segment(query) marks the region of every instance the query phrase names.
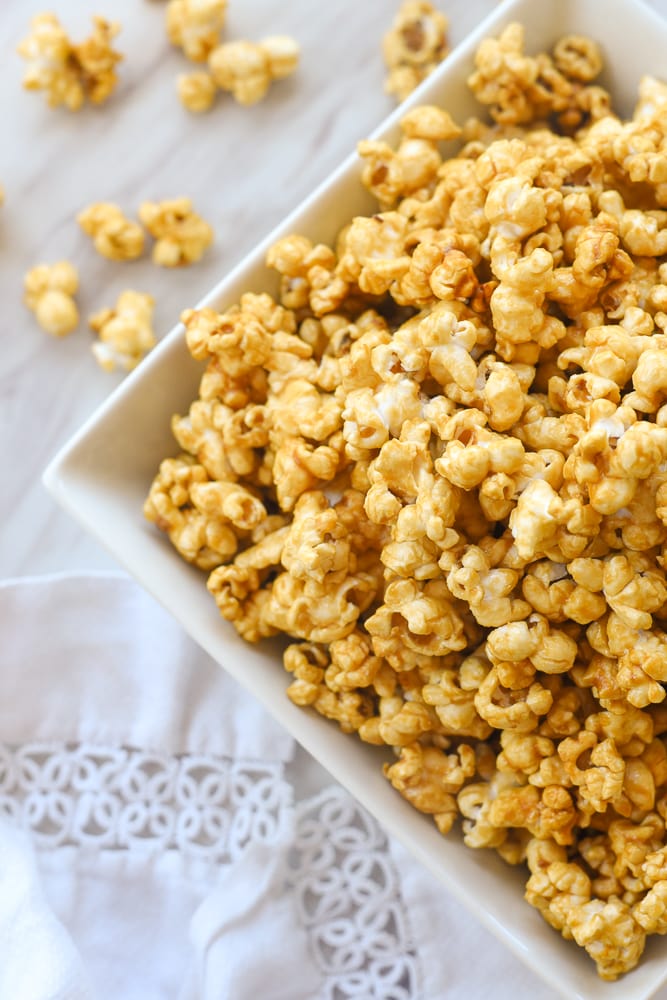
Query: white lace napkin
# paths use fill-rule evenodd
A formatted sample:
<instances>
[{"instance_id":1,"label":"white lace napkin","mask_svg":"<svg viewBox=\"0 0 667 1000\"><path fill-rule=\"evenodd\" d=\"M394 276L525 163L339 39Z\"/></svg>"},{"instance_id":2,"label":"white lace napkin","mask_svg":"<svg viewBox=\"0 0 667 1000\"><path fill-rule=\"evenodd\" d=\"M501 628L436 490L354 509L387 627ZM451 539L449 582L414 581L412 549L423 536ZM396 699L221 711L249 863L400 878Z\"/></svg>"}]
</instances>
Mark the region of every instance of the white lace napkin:
<instances>
[{"instance_id":1,"label":"white lace napkin","mask_svg":"<svg viewBox=\"0 0 667 1000\"><path fill-rule=\"evenodd\" d=\"M0 997L24 1000L398 1000L470 1000L475 997L553 999L553 995L453 901L405 851L387 837L365 810L326 776L272 719L196 646L142 590L122 575L67 575L0 583Z\"/></svg>"}]
</instances>

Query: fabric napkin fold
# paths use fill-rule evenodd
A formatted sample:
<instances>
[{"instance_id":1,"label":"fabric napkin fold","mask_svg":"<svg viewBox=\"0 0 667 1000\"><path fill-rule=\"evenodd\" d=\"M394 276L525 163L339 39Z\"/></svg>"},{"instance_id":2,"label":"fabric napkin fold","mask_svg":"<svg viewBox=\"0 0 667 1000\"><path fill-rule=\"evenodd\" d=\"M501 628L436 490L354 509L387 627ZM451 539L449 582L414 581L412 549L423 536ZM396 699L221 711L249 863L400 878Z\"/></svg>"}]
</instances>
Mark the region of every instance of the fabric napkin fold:
<instances>
[{"instance_id":1,"label":"fabric napkin fold","mask_svg":"<svg viewBox=\"0 0 667 1000\"><path fill-rule=\"evenodd\" d=\"M0 820L0 997L21 1000L93 1000L93 992L79 954L71 938L45 899L30 843L26 835L7 821Z\"/></svg>"},{"instance_id":2,"label":"fabric napkin fold","mask_svg":"<svg viewBox=\"0 0 667 1000\"><path fill-rule=\"evenodd\" d=\"M191 974L178 1000L237 1000L241 998L261 998L265 1000L311 1000L321 994L322 978L313 963L305 930L298 920L293 894L286 892L286 856L293 831L288 831L280 844L253 844L247 848L239 864L230 867L215 890L201 904L190 921L190 938L195 952Z\"/></svg>"}]
</instances>

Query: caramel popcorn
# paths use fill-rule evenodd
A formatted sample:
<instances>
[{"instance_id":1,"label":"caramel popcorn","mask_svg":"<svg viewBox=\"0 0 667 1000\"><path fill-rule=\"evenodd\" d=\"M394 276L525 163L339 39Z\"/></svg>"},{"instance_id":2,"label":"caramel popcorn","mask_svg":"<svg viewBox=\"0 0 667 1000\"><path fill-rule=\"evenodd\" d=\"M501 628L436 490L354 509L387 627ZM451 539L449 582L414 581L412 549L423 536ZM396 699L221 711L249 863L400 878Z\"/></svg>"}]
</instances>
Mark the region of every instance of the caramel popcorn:
<instances>
[{"instance_id":1,"label":"caramel popcorn","mask_svg":"<svg viewBox=\"0 0 667 1000\"><path fill-rule=\"evenodd\" d=\"M93 19L94 28L91 35L80 44L73 44L54 13L43 13L31 18L32 33L19 44L18 52L28 63L23 82L26 90L44 90L48 106L55 107L64 105L71 111L79 110L87 99L95 105L105 102L117 86L116 64L124 58L112 46L112 40L120 30L120 26L95 15Z\"/></svg>"},{"instance_id":2,"label":"caramel popcorn","mask_svg":"<svg viewBox=\"0 0 667 1000\"><path fill-rule=\"evenodd\" d=\"M209 72L202 71L185 74L180 74L177 79L177 89L180 101L185 108L194 113L204 113L212 107L216 94L216 84Z\"/></svg>"},{"instance_id":3,"label":"caramel popcorn","mask_svg":"<svg viewBox=\"0 0 667 1000\"><path fill-rule=\"evenodd\" d=\"M215 83L220 89L230 92L239 103L245 105L255 104L265 96L272 82L288 77L297 69L299 57L299 47L295 40L288 36L277 36L264 37L259 43L240 40L220 45L211 52L208 59L210 73Z\"/></svg>"},{"instance_id":4,"label":"caramel popcorn","mask_svg":"<svg viewBox=\"0 0 667 1000\"><path fill-rule=\"evenodd\" d=\"M212 228L193 209L191 200L187 198L177 198L157 203L153 202L145 202L140 205L139 212L140 220L156 241L151 255L156 264L166 267L186 266L199 260L213 241L214 236Z\"/></svg>"},{"instance_id":5,"label":"caramel popcorn","mask_svg":"<svg viewBox=\"0 0 667 1000\"><path fill-rule=\"evenodd\" d=\"M34 313L38 323L45 331L57 337L62 337L72 332L78 326L79 316L74 296L78 289L78 275L75 267L69 261L62 261L52 265L39 265L30 270L24 277L24 302Z\"/></svg>"},{"instance_id":6,"label":"caramel popcorn","mask_svg":"<svg viewBox=\"0 0 667 1000\"><path fill-rule=\"evenodd\" d=\"M385 85L386 92L395 95L399 102L404 100L436 67L449 52L447 40L448 19L427 0L404 0L395 17L391 28L384 37L382 48L385 62L389 72Z\"/></svg>"},{"instance_id":7,"label":"caramel popcorn","mask_svg":"<svg viewBox=\"0 0 667 1000\"><path fill-rule=\"evenodd\" d=\"M218 45L220 34L224 25L228 0L169 0L166 7L166 22L167 34L172 44L181 48L186 56L194 62L205 62L213 49Z\"/></svg>"},{"instance_id":8,"label":"caramel popcorn","mask_svg":"<svg viewBox=\"0 0 667 1000\"><path fill-rule=\"evenodd\" d=\"M144 247L144 231L140 225L126 218L120 208L112 203L101 202L92 204L78 214L77 221L84 232L93 239L93 244L98 253L111 260L123 261L136 259L142 255Z\"/></svg>"},{"instance_id":9,"label":"caramel popcorn","mask_svg":"<svg viewBox=\"0 0 667 1000\"><path fill-rule=\"evenodd\" d=\"M102 309L89 318L89 325L97 334L99 339L92 344L92 351L99 365L106 370L111 371L118 367L130 372L156 343L152 325L154 302L153 296L130 290L120 294L114 309Z\"/></svg>"},{"instance_id":10,"label":"caramel popcorn","mask_svg":"<svg viewBox=\"0 0 667 1000\"><path fill-rule=\"evenodd\" d=\"M444 109L426 105L403 116L397 143L361 142L361 180L377 203L377 212L349 220L331 246L291 233L268 250L267 265L277 273L277 296L248 293L227 310L187 310L182 316L191 355L205 364L198 399L171 424L182 455L162 463L145 509L185 558L203 569L221 614L251 643L278 634L291 640L284 654L289 699L396 756L383 770L396 790L447 834L461 817L465 844L494 848L508 864L527 865L526 898L558 932L587 951L604 979L615 979L638 963L647 935L667 929L667 700L667 261L666 84L645 78L633 118L625 122L612 113L609 96L595 83L603 63L593 40L567 35L547 54L525 54L522 27L515 24L480 46L470 84L495 121L455 123ZM412 86L442 50L445 24L427 3L405 4L389 48L404 59L391 87ZM248 101L267 87L258 53L240 49ZM444 159L441 141L460 141L459 152Z\"/></svg>"}]
</instances>

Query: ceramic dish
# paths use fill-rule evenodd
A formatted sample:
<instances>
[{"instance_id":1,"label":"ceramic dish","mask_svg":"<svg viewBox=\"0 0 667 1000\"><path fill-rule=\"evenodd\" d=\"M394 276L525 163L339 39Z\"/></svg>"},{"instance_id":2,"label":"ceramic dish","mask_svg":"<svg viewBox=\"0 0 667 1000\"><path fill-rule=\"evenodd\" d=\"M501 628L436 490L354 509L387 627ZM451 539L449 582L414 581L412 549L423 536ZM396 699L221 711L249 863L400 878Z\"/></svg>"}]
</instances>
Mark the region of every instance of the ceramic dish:
<instances>
[{"instance_id":1,"label":"ceramic dish","mask_svg":"<svg viewBox=\"0 0 667 1000\"><path fill-rule=\"evenodd\" d=\"M161 459L178 451L169 429L172 412L184 412L195 397L202 368L187 353L182 327L177 327L119 388L52 462L45 474L45 484L59 502L107 547L117 560L178 619L195 640L267 707L295 738L443 883L443 891L450 891L525 962L568 999L646 1000L667 978L667 943L656 935L650 940L639 968L615 983L601 982L590 959L573 944L564 942L523 899L524 873L506 866L494 853L467 849L455 833L443 839L430 819L411 808L383 778L376 750L342 733L324 719L294 706L284 694L287 681L277 651L268 644L253 648L239 638L232 626L221 620L200 572L185 564L164 537L142 518L142 504ZM526 25L526 52L548 50L560 35L571 32L593 36L603 48L606 70L601 82L611 90L617 110L625 116L632 111L641 74L664 75L667 46L667 22L635 0L506 0L376 132L374 138L396 140L399 119L409 107L422 103L442 103L458 121L480 110L464 84L481 38L497 34L514 19ZM359 182L359 162L355 153L199 304L226 309L246 291L275 291L275 276L263 266L266 248L279 237L296 231L318 241L331 242L339 228L357 214L367 214L375 208Z\"/></svg>"}]
</instances>

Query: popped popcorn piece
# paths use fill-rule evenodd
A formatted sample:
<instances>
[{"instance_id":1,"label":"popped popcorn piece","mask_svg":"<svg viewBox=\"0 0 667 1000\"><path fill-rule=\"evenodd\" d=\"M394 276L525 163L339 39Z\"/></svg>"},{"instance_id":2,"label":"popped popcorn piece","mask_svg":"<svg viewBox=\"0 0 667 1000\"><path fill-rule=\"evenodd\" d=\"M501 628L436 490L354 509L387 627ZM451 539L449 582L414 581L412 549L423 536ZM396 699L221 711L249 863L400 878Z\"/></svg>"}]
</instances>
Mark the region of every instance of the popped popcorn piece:
<instances>
[{"instance_id":1,"label":"popped popcorn piece","mask_svg":"<svg viewBox=\"0 0 667 1000\"><path fill-rule=\"evenodd\" d=\"M266 621L266 610L270 597L269 591L262 588L263 584L280 565L280 557L289 526L284 524L281 519L266 518L267 525L258 535L257 528L251 535L252 544L243 550L230 565L219 565L225 560L219 560L219 564L207 580L207 587L214 598L222 616L233 623L241 636L250 642L257 642L261 638L274 635L277 630Z\"/></svg>"},{"instance_id":2,"label":"popped popcorn piece","mask_svg":"<svg viewBox=\"0 0 667 1000\"><path fill-rule=\"evenodd\" d=\"M660 880L647 893L634 907L632 913L635 920L643 929L647 935L656 933L661 934L667 933L667 880Z\"/></svg>"},{"instance_id":3,"label":"popped popcorn piece","mask_svg":"<svg viewBox=\"0 0 667 1000\"><path fill-rule=\"evenodd\" d=\"M374 651L388 660L397 670L413 661L420 662L424 656L439 656L465 648L464 623L458 612L444 581L434 580L420 584L413 580L393 580L384 590L384 602L364 624L372 639Z\"/></svg>"},{"instance_id":4,"label":"popped popcorn piece","mask_svg":"<svg viewBox=\"0 0 667 1000\"><path fill-rule=\"evenodd\" d=\"M79 110L86 100L99 104L105 102L117 85L116 65L124 57L111 46L121 27L98 16L93 17L93 33L79 45L72 42L54 13L37 14L31 21L32 33L19 44L18 53L29 62L22 82L26 90L44 90L48 106L55 107L64 105L71 111Z\"/></svg>"},{"instance_id":5,"label":"popped popcorn piece","mask_svg":"<svg viewBox=\"0 0 667 1000\"><path fill-rule=\"evenodd\" d=\"M186 56L194 62L205 62L210 54L219 43L220 34L224 25L228 0L168 0L166 8L166 28L169 39L173 45L181 48Z\"/></svg>"},{"instance_id":6,"label":"popped popcorn piece","mask_svg":"<svg viewBox=\"0 0 667 1000\"><path fill-rule=\"evenodd\" d=\"M274 80L284 79L297 70L300 50L297 42L288 36L269 36L256 43L240 40L220 45L213 49L208 58L209 70L216 85L221 89L229 92L242 105L252 105L264 98Z\"/></svg>"},{"instance_id":7,"label":"popped popcorn piece","mask_svg":"<svg viewBox=\"0 0 667 1000\"><path fill-rule=\"evenodd\" d=\"M593 40L584 36L568 35L561 38L556 44L553 51L554 61L558 69L569 78L588 82L599 76L603 65L599 48Z\"/></svg>"},{"instance_id":8,"label":"popped popcorn piece","mask_svg":"<svg viewBox=\"0 0 667 1000\"><path fill-rule=\"evenodd\" d=\"M567 920L567 914L576 907L581 907L591 900L591 881L585 872L578 864L567 861L564 848L548 838L534 838L529 843L527 849L527 861L531 874L526 886L525 898L540 911L545 920L562 933L565 938L572 936Z\"/></svg>"},{"instance_id":9,"label":"popped popcorn piece","mask_svg":"<svg viewBox=\"0 0 667 1000\"><path fill-rule=\"evenodd\" d=\"M594 733L581 730L577 737L568 737L559 744L558 753L565 765L566 772L573 784L577 786L583 803L598 813L604 812L608 806L618 801L622 793L625 774L625 761L618 752L613 740L607 739L600 742ZM582 754L590 760L590 766L580 769L578 761Z\"/></svg>"},{"instance_id":10,"label":"popped popcorn piece","mask_svg":"<svg viewBox=\"0 0 667 1000\"><path fill-rule=\"evenodd\" d=\"M365 140L358 143L357 150L365 165L362 175L362 182L379 201L382 208L393 208L398 199L427 188L435 180L442 161L435 142L431 140L406 136L395 152L386 142ZM368 218L362 217L356 220L358 226L367 227L372 231L374 217ZM394 224L407 228L407 220L403 217L393 217Z\"/></svg>"},{"instance_id":11,"label":"popped popcorn piece","mask_svg":"<svg viewBox=\"0 0 667 1000\"><path fill-rule=\"evenodd\" d=\"M449 830L457 814L455 797L465 782L475 772L475 756L471 747L461 744L455 753L447 755L435 747L423 747L417 742L401 747L398 762L384 767L386 775L396 789L419 810L433 815L440 831L444 833Z\"/></svg>"},{"instance_id":12,"label":"popped popcorn piece","mask_svg":"<svg viewBox=\"0 0 667 1000\"><path fill-rule=\"evenodd\" d=\"M144 202L139 207L139 219L156 241L152 253L153 260L158 265L168 267L186 266L198 261L213 241L214 235L212 228L194 211L191 199L183 197L159 202Z\"/></svg>"},{"instance_id":13,"label":"popped popcorn piece","mask_svg":"<svg viewBox=\"0 0 667 1000\"><path fill-rule=\"evenodd\" d=\"M216 399L195 401L186 416L175 415L172 422L172 431L180 446L196 457L214 479L235 482L242 476L252 478L258 471L259 461L254 448L265 446L267 442L267 432L263 424L261 411L251 405L236 409L221 403Z\"/></svg>"},{"instance_id":14,"label":"popped popcorn piece","mask_svg":"<svg viewBox=\"0 0 667 1000\"><path fill-rule=\"evenodd\" d=\"M121 209L113 203L100 202L89 205L77 215L77 221L84 232L93 239L93 244L98 253L110 260L124 261L136 259L142 255L144 248L144 231L140 225L126 218Z\"/></svg>"},{"instance_id":15,"label":"popped popcorn piece","mask_svg":"<svg viewBox=\"0 0 667 1000\"><path fill-rule=\"evenodd\" d=\"M612 981L636 966L645 946L645 933L634 918L629 905L619 900L590 900L580 906L568 909L566 918L569 931L578 945L584 947L596 964L598 973L603 980Z\"/></svg>"},{"instance_id":16,"label":"popped popcorn piece","mask_svg":"<svg viewBox=\"0 0 667 1000\"><path fill-rule=\"evenodd\" d=\"M382 46L384 59L389 72L384 88L388 94L394 94L399 102L404 100L436 67L445 58L449 50L447 39L448 18L426 0L404 0L393 21L391 29L384 35Z\"/></svg>"},{"instance_id":17,"label":"popped popcorn piece","mask_svg":"<svg viewBox=\"0 0 667 1000\"><path fill-rule=\"evenodd\" d=\"M78 289L78 274L76 269L69 261L61 261L52 265L39 265L33 268L24 277L24 302L34 313L40 327L54 336L61 337L71 333L78 325L79 315L74 296Z\"/></svg>"},{"instance_id":18,"label":"popped popcorn piece","mask_svg":"<svg viewBox=\"0 0 667 1000\"><path fill-rule=\"evenodd\" d=\"M447 111L434 105L419 105L404 115L401 120L400 125L405 137L436 141L443 141L457 138L462 134L462 130L452 119Z\"/></svg>"},{"instance_id":19,"label":"popped popcorn piece","mask_svg":"<svg viewBox=\"0 0 667 1000\"><path fill-rule=\"evenodd\" d=\"M123 57L111 47L111 41L120 32L120 24L107 22L104 18L94 16L94 32L73 50L75 59L87 98L95 105L106 101L117 85L118 78L114 68Z\"/></svg>"},{"instance_id":20,"label":"popped popcorn piece","mask_svg":"<svg viewBox=\"0 0 667 1000\"><path fill-rule=\"evenodd\" d=\"M482 656L472 655L467 657L460 663L458 670L444 668L440 671L434 671L429 678L429 683L423 686L422 693L425 703L434 707L441 727L445 733L484 740L490 736L493 729L479 714L475 706L474 698L481 682L490 669L490 663Z\"/></svg>"},{"instance_id":21,"label":"popped popcorn piece","mask_svg":"<svg viewBox=\"0 0 667 1000\"><path fill-rule=\"evenodd\" d=\"M373 536L378 533L372 526L359 530L364 521L361 497L354 491L348 491L331 508L323 495L314 492L304 493L296 504L293 521L283 540L279 558L285 572L278 573L270 586L263 620L272 628L300 638L308 637L317 642L330 642L348 635L354 630L358 617L372 603L380 583L380 575L372 564L366 569L367 559L360 558L373 544ZM246 560L244 552L239 556L238 565L245 565Z\"/></svg>"},{"instance_id":22,"label":"popped popcorn piece","mask_svg":"<svg viewBox=\"0 0 667 1000\"><path fill-rule=\"evenodd\" d=\"M578 813L569 790L557 785L550 785L540 789L532 785L524 785L519 787L502 790L492 802L489 811L489 821L494 827L525 828L531 835L544 839L550 837L558 844L569 844L573 842L573 830L578 818Z\"/></svg>"},{"instance_id":23,"label":"popped popcorn piece","mask_svg":"<svg viewBox=\"0 0 667 1000\"><path fill-rule=\"evenodd\" d=\"M187 454L178 458L162 461L159 474L152 485L144 507L145 516L168 534L170 539L183 558L203 569L210 570L229 560L237 550L238 538L229 519L219 512L216 516L200 510L194 499L193 490L196 485L210 482L207 471Z\"/></svg>"},{"instance_id":24,"label":"popped popcorn piece","mask_svg":"<svg viewBox=\"0 0 667 1000\"><path fill-rule=\"evenodd\" d=\"M57 107L63 104L71 110L77 110L83 105L85 98L83 86L73 62L73 50L71 41L55 15L51 13L36 14L31 20L31 34L21 41L17 51L28 63L23 80L23 87L28 90L44 90L47 103L52 107Z\"/></svg>"},{"instance_id":25,"label":"popped popcorn piece","mask_svg":"<svg viewBox=\"0 0 667 1000\"><path fill-rule=\"evenodd\" d=\"M288 697L296 704L311 706L322 715L337 722L343 732L360 732L366 724L371 711L371 701L369 697L357 691L341 690L335 691L320 681L326 672L322 669L319 673L320 684L300 679L292 683L287 690ZM288 670L293 670L289 649L285 655L285 665ZM298 667L294 670L295 676L303 677L305 670ZM310 675L315 674L311 667Z\"/></svg>"},{"instance_id":26,"label":"popped popcorn piece","mask_svg":"<svg viewBox=\"0 0 667 1000\"><path fill-rule=\"evenodd\" d=\"M314 245L305 237L292 235L284 238L273 245L267 253L267 265L275 269L281 276L281 290L280 301L286 308L297 309L308 305L314 316L321 317L336 310L349 293L349 284L336 274L337 257L333 250L321 244Z\"/></svg>"},{"instance_id":27,"label":"popped popcorn piece","mask_svg":"<svg viewBox=\"0 0 667 1000\"><path fill-rule=\"evenodd\" d=\"M466 600L475 619L483 626L501 626L507 622L522 618L531 611L526 602L513 595L519 579L519 572L508 568L493 567L489 558L480 547L471 545L466 547L449 571L447 577L448 587L456 598Z\"/></svg>"},{"instance_id":28,"label":"popped popcorn piece","mask_svg":"<svg viewBox=\"0 0 667 1000\"><path fill-rule=\"evenodd\" d=\"M463 818L464 843L468 846L477 848L486 847L500 847L507 841L508 831L491 823L489 814L492 804L500 791L508 787L516 787L516 778L499 772L493 772L485 781L467 783L457 795L457 805Z\"/></svg>"},{"instance_id":29,"label":"popped popcorn piece","mask_svg":"<svg viewBox=\"0 0 667 1000\"><path fill-rule=\"evenodd\" d=\"M121 293L113 309L105 308L90 316L89 325L100 338L91 345L92 352L99 365L107 371L111 371L118 367L131 371L152 348L156 342L152 324L154 301L153 296L139 292L128 290Z\"/></svg>"},{"instance_id":30,"label":"popped popcorn piece","mask_svg":"<svg viewBox=\"0 0 667 1000\"><path fill-rule=\"evenodd\" d=\"M494 728L520 733L527 733L535 730L539 724L540 717L546 715L554 702L550 690L538 681L534 680L534 670L529 666L528 670L522 670L518 664L515 669L504 670L498 666L494 666L482 682L475 696L475 706L480 716Z\"/></svg>"},{"instance_id":31,"label":"popped popcorn piece","mask_svg":"<svg viewBox=\"0 0 667 1000\"><path fill-rule=\"evenodd\" d=\"M205 71L199 71L186 74L180 74L177 78L177 92L182 105L189 111L197 114L206 112L212 107L217 92L215 82L210 74Z\"/></svg>"}]
</instances>

